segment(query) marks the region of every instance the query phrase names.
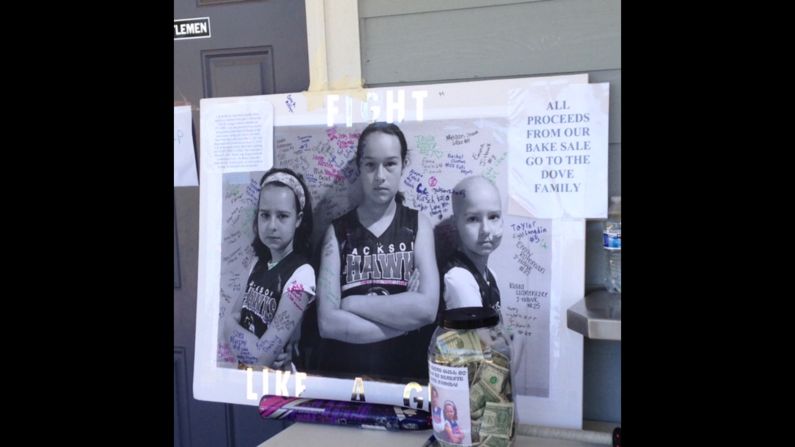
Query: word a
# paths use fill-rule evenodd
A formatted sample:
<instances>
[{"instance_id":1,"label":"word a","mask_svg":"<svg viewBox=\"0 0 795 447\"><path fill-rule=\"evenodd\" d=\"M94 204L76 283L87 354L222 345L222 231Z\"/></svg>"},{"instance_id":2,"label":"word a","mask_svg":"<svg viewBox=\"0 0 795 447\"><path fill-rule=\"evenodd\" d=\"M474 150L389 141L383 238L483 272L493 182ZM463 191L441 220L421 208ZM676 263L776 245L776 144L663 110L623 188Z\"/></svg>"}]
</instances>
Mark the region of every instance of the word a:
<instances>
[{"instance_id":1,"label":"word a","mask_svg":"<svg viewBox=\"0 0 795 447\"><path fill-rule=\"evenodd\" d=\"M423 409L428 410L428 408L424 408L426 402L420 394L422 390L422 386L416 382L410 382L404 387L403 394L403 406L411 408L411 400L415 403L417 409ZM357 401L366 402L364 391L364 382L360 377L356 377L354 383L351 397L351 401ZM428 389L428 402L430 402L430 389Z\"/></svg>"}]
</instances>

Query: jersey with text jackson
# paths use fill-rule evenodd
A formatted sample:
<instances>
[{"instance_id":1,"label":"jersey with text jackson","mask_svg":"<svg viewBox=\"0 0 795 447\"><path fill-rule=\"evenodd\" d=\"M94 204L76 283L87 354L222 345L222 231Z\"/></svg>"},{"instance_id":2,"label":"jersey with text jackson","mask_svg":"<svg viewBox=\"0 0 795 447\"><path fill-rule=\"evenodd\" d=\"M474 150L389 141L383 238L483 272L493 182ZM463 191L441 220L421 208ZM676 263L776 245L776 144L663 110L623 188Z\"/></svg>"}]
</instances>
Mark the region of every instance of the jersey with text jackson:
<instances>
[{"instance_id":1,"label":"jersey with text jackson","mask_svg":"<svg viewBox=\"0 0 795 447\"><path fill-rule=\"evenodd\" d=\"M350 295L391 295L406 291L409 279L414 269L414 247L418 224L418 211L403 206L398 200L395 215L388 228L378 238L360 223L355 209L332 222L338 243L341 263L340 276L341 296L343 300ZM328 371L354 375L366 375L387 380L399 380L410 377L427 379L427 340L421 341L419 330L413 330L401 336L375 343L355 344L330 339L323 356L327 359L324 366Z\"/></svg>"}]
</instances>

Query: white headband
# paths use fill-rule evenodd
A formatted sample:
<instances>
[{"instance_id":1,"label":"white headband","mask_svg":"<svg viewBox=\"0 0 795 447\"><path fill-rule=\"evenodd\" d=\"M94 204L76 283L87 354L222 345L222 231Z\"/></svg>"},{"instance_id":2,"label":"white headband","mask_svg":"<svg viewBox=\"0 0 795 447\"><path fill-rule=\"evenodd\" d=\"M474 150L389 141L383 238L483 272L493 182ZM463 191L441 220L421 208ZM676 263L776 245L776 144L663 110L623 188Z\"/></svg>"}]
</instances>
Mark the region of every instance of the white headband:
<instances>
[{"instance_id":1,"label":"white headband","mask_svg":"<svg viewBox=\"0 0 795 447\"><path fill-rule=\"evenodd\" d=\"M305 206L305 196L303 188L297 178L289 174L282 172L275 172L275 173L268 175L263 182L261 188L270 183L279 182L289 187L294 193L298 199L300 206L299 212L302 212Z\"/></svg>"}]
</instances>

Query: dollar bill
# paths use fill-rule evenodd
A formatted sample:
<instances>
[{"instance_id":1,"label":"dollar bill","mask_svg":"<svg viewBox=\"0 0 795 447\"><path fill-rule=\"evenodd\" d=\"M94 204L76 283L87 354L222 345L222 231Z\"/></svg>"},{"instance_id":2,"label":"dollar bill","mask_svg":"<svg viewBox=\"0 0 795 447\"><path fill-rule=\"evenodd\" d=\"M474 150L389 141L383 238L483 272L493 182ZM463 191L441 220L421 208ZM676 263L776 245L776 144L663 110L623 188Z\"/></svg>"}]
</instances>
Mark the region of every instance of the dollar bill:
<instances>
[{"instance_id":1,"label":"dollar bill","mask_svg":"<svg viewBox=\"0 0 795 447\"><path fill-rule=\"evenodd\" d=\"M473 331L451 331L442 334L438 337L436 342L438 351L445 357L451 359L451 365L459 366L472 361L483 360L483 354L479 338Z\"/></svg>"},{"instance_id":2,"label":"dollar bill","mask_svg":"<svg viewBox=\"0 0 795 447\"><path fill-rule=\"evenodd\" d=\"M470 405L470 412L473 413L478 410L485 407L486 399L486 394L485 388L480 382L476 382L471 386L469 391Z\"/></svg>"},{"instance_id":3,"label":"dollar bill","mask_svg":"<svg viewBox=\"0 0 795 447\"><path fill-rule=\"evenodd\" d=\"M483 352L482 341L475 331L464 331L460 336L464 343L464 349L469 352L471 356L480 356L482 359Z\"/></svg>"},{"instance_id":4,"label":"dollar bill","mask_svg":"<svg viewBox=\"0 0 795 447\"><path fill-rule=\"evenodd\" d=\"M507 403L507 400L502 394L495 391L489 386L486 383L478 382L482 384L484 394L486 403L490 402L499 403Z\"/></svg>"},{"instance_id":5,"label":"dollar bill","mask_svg":"<svg viewBox=\"0 0 795 447\"><path fill-rule=\"evenodd\" d=\"M480 444L481 447L510 447L510 441L507 437L503 437L495 435L490 435L482 440Z\"/></svg>"},{"instance_id":6,"label":"dollar bill","mask_svg":"<svg viewBox=\"0 0 795 447\"><path fill-rule=\"evenodd\" d=\"M453 331L449 331L451 332L446 332L439 335L436 342L436 350L441 357L448 358L452 358L453 354L454 346L461 344L460 337L458 337L457 333Z\"/></svg>"},{"instance_id":7,"label":"dollar bill","mask_svg":"<svg viewBox=\"0 0 795 447\"><path fill-rule=\"evenodd\" d=\"M513 428L514 416L514 403L501 403L487 402L483 413L481 426L479 431L481 438L485 435L495 435L507 437L511 436Z\"/></svg>"},{"instance_id":8,"label":"dollar bill","mask_svg":"<svg viewBox=\"0 0 795 447\"><path fill-rule=\"evenodd\" d=\"M466 364L468 371L468 381L470 388L479 377L478 371L482 362L471 362Z\"/></svg>"},{"instance_id":9,"label":"dollar bill","mask_svg":"<svg viewBox=\"0 0 795 447\"><path fill-rule=\"evenodd\" d=\"M472 422L471 420L471 430L472 442L479 442L481 441L479 433L480 428L481 424L481 421L477 420L473 420Z\"/></svg>"},{"instance_id":10,"label":"dollar bill","mask_svg":"<svg viewBox=\"0 0 795 447\"><path fill-rule=\"evenodd\" d=\"M471 420L473 421L478 420L482 417L485 411L485 405L484 407L474 411L470 411Z\"/></svg>"},{"instance_id":11,"label":"dollar bill","mask_svg":"<svg viewBox=\"0 0 795 447\"><path fill-rule=\"evenodd\" d=\"M485 361L481 365L478 371L479 378L484 384L490 386L497 394L502 393L504 385L510 376L510 371L506 368L497 365L491 362Z\"/></svg>"},{"instance_id":12,"label":"dollar bill","mask_svg":"<svg viewBox=\"0 0 795 447\"><path fill-rule=\"evenodd\" d=\"M504 368L508 368L510 363L508 357L496 350L492 350L492 356L491 361L495 364Z\"/></svg>"},{"instance_id":13,"label":"dollar bill","mask_svg":"<svg viewBox=\"0 0 795 447\"><path fill-rule=\"evenodd\" d=\"M454 444L443 440L438 438L436 438L437 445L438 445L441 447L460 447L460 444Z\"/></svg>"},{"instance_id":14,"label":"dollar bill","mask_svg":"<svg viewBox=\"0 0 795 447\"><path fill-rule=\"evenodd\" d=\"M490 402L501 403L506 403L508 399L506 399L498 393L494 392L490 387L480 382L475 382L470 388L470 413L483 408L484 408L486 403Z\"/></svg>"},{"instance_id":15,"label":"dollar bill","mask_svg":"<svg viewBox=\"0 0 795 447\"><path fill-rule=\"evenodd\" d=\"M451 364L451 360L442 354L438 353L437 352L434 356L434 363L447 366Z\"/></svg>"}]
</instances>

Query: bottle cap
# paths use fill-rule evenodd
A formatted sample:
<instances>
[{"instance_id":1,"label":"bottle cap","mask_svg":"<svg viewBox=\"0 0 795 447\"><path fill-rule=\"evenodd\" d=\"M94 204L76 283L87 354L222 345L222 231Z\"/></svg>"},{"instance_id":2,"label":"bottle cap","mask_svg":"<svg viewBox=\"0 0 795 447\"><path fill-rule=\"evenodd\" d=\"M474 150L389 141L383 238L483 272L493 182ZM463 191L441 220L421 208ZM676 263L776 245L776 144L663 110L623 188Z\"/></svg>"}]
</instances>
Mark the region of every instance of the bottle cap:
<instances>
[{"instance_id":1,"label":"bottle cap","mask_svg":"<svg viewBox=\"0 0 795 447\"><path fill-rule=\"evenodd\" d=\"M620 215L621 213L621 196L611 196L610 199L611 199L611 203L608 209L608 214L611 215Z\"/></svg>"},{"instance_id":2,"label":"bottle cap","mask_svg":"<svg viewBox=\"0 0 795 447\"><path fill-rule=\"evenodd\" d=\"M491 327L499 324L499 316L495 310L489 307L462 307L464 308L449 309L443 312L442 319L442 326L449 329L475 329L485 327Z\"/></svg>"}]
</instances>

